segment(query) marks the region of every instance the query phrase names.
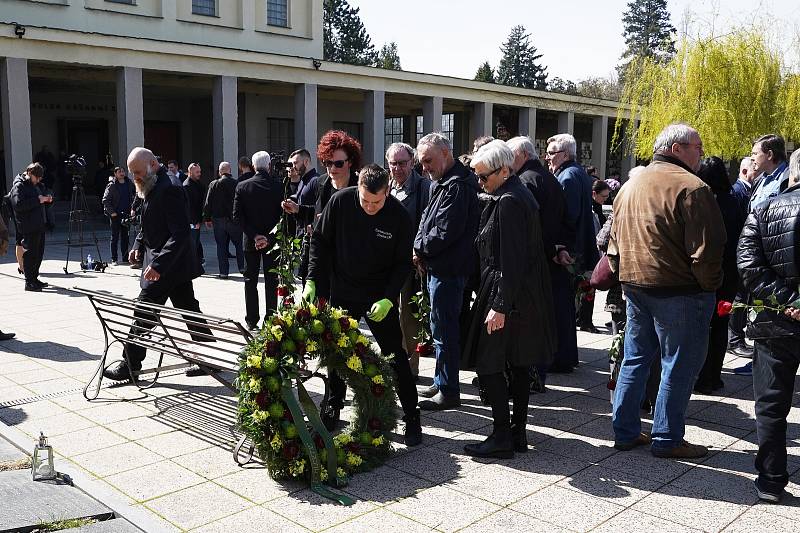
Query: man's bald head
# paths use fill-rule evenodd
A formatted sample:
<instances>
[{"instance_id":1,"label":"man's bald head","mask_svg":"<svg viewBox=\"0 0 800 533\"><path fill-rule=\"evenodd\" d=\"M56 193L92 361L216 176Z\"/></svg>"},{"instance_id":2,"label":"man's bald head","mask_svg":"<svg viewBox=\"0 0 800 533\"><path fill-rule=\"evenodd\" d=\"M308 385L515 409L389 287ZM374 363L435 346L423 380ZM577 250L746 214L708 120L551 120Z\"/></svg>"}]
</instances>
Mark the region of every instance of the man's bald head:
<instances>
[{"instance_id":1,"label":"man's bald head","mask_svg":"<svg viewBox=\"0 0 800 533\"><path fill-rule=\"evenodd\" d=\"M141 147L137 147L132 150L127 159L127 165L130 173L134 180L138 196L144 198L155 184L156 176L160 166L154 154L148 149Z\"/></svg>"},{"instance_id":2,"label":"man's bald head","mask_svg":"<svg viewBox=\"0 0 800 533\"><path fill-rule=\"evenodd\" d=\"M219 176L228 175L232 174L231 169L230 163L228 162L222 161L224 162L221 162L218 168L218 172Z\"/></svg>"}]
</instances>

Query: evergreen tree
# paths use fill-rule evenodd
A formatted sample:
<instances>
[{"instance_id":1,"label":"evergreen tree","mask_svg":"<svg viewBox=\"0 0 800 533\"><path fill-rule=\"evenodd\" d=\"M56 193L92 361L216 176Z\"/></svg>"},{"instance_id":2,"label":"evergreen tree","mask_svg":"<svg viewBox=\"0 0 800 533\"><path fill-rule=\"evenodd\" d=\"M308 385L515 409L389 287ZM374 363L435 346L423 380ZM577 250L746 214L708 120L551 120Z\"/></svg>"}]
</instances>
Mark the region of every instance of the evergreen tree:
<instances>
[{"instance_id":1,"label":"evergreen tree","mask_svg":"<svg viewBox=\"0 0 800 533\"><path fill-rule=\"evenodd\" d=\"M476 73L474 79L475 81L479 81L491 83L496 83L495 76L495 71L490 65L488 61L481 64Z\"/></svg>"},{"instance_id":2,"label":"evergreen tree","mask_svg":"<svg viewBox=\"0 0 800 533\"><path fill-rule=\"evenodd\" d=\"M541 66L538 62L542 55L536 53L538 49L530 43L530 36L522 25L513 27L507 41L501 46L502 56L497 73L497 80L500 84L519 87L544 90L547 85L547 68Z\"/></svg>"},{"instance_id":3,"label":"evergreen tree","mask_svg":"<svg viewBox=\"0 0 800 533\"><path fill-rule=\"evenodd\" d=\"M621 57L622 62L618 69L618 73L622 78L632 60L642 58L652 59L659 63L667 63L676 53L674 38L676 30L670 21L670 15L667 9L667 0L630 0L627 5L627 10L623 16L624 29L622 34L625 40L626 48Z\"/></svg>"},{"instance_id":4,"label":"evergreen tree","mask_svg":"<svg viewBox=\"0 0 800 533\"><path fill-rule=\"evenodd\" d=\"M384 69L393 70L401 70L400 60L398 52L398 48L396 42L384 44L379 53L377 66Z\"/></svg>"},{"instance_id":5,"label":"evergreen tree","mask_svg":"<svg viewBox=\"0 0 800 533\"><path fill-rule=\"evenodd\" d=\"M359 8L354 8L350 6L347 0L324 0L324 13L323 22L324 44L323 51L325 60L357 65L374 66L378 60L378 56L364 25L359 16Z\"/></svg>"},{"instance_id":6,"label":"evergreen tree","mask_svg":"<svg viewBox=\"0 0 800 533\"><path fill-rule=\"evenodd\" d=\"M547 89L552 92L571 95L578 95L579 93L578 89L576 84L570 80L566 80L559 77L555 77L550 80L547 84Z\"/></svg>"}]
</instances>

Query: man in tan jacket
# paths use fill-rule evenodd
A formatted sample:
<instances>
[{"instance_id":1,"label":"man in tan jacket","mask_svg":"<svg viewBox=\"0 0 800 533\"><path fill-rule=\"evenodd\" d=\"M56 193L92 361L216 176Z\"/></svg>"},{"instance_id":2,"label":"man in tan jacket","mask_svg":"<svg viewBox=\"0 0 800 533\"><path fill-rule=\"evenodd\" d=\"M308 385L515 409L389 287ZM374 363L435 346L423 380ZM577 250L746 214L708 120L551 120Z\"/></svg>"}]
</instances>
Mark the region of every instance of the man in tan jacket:
<instances>
[{"instance_id":1,"label":"man in tan jacket","mask_svg":"<svg viewBox=\"0 0 800 533\"><path fill-rule=\"evenodd\" d=\"M616 387L613 410L613 424L616 448L624 450L652 442L651 451L657 457L691 458L707 454L707 447L687 443L684 439L686 410L693 386L706 358L709 326L715 304L715 291L722 282L722 255L726 237L723 221L712 191L695 175L704 154L699 132L684 124L673 124L666 127L655 140L653 162L622 189L614 202L614 216L608 252L612 266L619 276L627 302L627 321L624 357ZM660 353L662 377L655 407L652 435L641 433L640 409L651 364Z\"/></svg>"},{"instance_id":2,"label":"man in tan jacket","mask_svg":"<svg viewBox=\"0 0 800 533\"><path fill-rule=\"evenodd\" d=\"M8 250L9 242L9 232L5 224L2 216L0 216L0 257L6 254ZM13 333L5 333L0 330L0 341L10 340L16 335Z\"/></svg>"}]
</instances>

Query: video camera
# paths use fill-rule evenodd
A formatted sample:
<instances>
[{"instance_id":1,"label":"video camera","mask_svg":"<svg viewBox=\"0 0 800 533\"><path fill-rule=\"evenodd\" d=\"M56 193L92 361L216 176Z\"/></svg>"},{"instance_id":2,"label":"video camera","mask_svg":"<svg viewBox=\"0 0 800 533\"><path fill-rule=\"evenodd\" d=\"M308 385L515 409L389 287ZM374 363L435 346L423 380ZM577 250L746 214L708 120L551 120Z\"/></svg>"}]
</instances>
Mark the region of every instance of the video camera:
<instances>
[{"instance_id":1,"label":"video camera","mask_svg":"<svg viewBox=\"0 0 800 533\"><path fill-rule=\"evenodd\" d=\"M286 156L284 151L277 151L275 152L270 152L271 170L271 174L282 181L286 179L288 175Z\"/></svg>"},{"instance_id":2,"label":"video camera","mask_svg":"<svg viewBox=\"0 0 800 533\"><path fill-rule=\"evenodd\" d=\"M86 163L84 157L76 154L72 154L64 161L67 173L71 175L74 185L81 185L83 180L86 176Z\"/></svg>"}]
</instances>

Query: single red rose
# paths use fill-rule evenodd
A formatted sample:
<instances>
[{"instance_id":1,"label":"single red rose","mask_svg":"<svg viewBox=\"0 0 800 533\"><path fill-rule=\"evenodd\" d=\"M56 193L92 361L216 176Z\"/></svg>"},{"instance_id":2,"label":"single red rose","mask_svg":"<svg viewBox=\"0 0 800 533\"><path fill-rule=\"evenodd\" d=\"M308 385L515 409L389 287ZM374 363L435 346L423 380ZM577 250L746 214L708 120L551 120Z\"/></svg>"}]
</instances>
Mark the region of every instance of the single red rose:
<instances>
[{"instance_id":1,"label":"single red rose","mask_svg":"<svg viewBox=\"0 0 800 533\"><path fill-rule=\"evenodd\" d=\"M323 297L319 297L321 298L318 298L318 307L321 309L326 307L328 303L327 299Z\"/></svg>"},{"instance_id":2,"label":"single red rose","mask_svg":"<svg viewBox=\"0 0 800 533\"><path fill-rule=\"evenodd\" d=\"M258 404L259 409L264 410L267 405L267 397L266 393L262 391L257 394L255 399L257 406Z\"/></svg>"},{"instance_id":3,"label":"single red rose","mask_svg":"<svg viewBox=\"0 0 800 533\"><path fill-rule=\"evenodd\" d=\"M338 321L342 332L347 332L350 327L349 321L349 317L340 317Z\"/></svg>"},{"instance_id":4,"label":"single red rose","mask_svg":"<svg viewBox=\"0 0 800 533\"><path fill-rule=\"evenodd\" d=\"M587 292L591 290L591 283L587 280L581 280L578 285L579 289L583 292Z\"/></svg>"},{"instance_id":5,"label":"single red rose","mask_svg":"<svg viewBox=\"0 0 800 533\"><path fill-rule=\"evenodd\" d=\"M289 290L286 286L281 286L277 288L276 292L278 297L284 297L289 295Z\"/></svg>"},{"instance_id":6,"label":"single red rose","mask_svg":"<svg viewBox=\"0 0 800 533\"><path fill-rule=\"evenodd\" d=\"M385 391L385 387L381 384L374 383L371 387L371 391L375 397L382 397Z\"/></svg>"},{"instance_id":7,"label":"single red rose","mask_svg":"<svg viewBox=\"0 0 800 533\"><path fill-rule=\"evenodd\" d=\"M291 296L287 296L284 300L282 305L286 308L291 308L294 304L294 298Z\"/></svg>"},{"instance_id":8,"label":"single red rose","mask_svg":"<svg viewBox=\"0 0 800 533\"><path fill-rule=\"evenodd\" d=\"M607 384L607 388L612 391L615 390L616 386L616 380L614 379L610 379Z\"/></svg>"},{"instance_id":9,"label":"single red rose","mask_svg":"<svg viewBox=\"0 0 800 533\"><path fill-rule=\"evenodd\" d=\"M415 353L422 355L425 349L425 345L422 343L417 343L415 349Z\"/></svg>"},{"instance_id":10,"label":"single red rose","mask_svg":"<svg viewBox=\"0 0 800 533\"><path fill-rule=\"evenodd\" d=\"M379 418L374 417L369 420L368 425L369 429L373 430L374 431L378 431L382 429L382 422Z\"/></svg>"},{"instance_id":11,"label":"single red rose","mask_svg":"<svg viewBox=\"0 0 800 533\"><path fill-rule=\"evenodd\" d=\"M588 293L584 296L584 300L588 302L593 302L595 298L595 295L592 293Z\"/></svg>"},{"instance_id":12,"label":"single red rose","mask_svg":"<svg viewBox=\"0 0 800 533\"><path fill-rule=\"evenodd\" d=\"M308 322L311 318L311 315L308 309L305 308L301 308L297 310L296 315L297 320L304 323Z\"/></svg>"},{"instance_id":13,"label":"single red rose","mask_svg":"<svg viewBox=\"0 0 800 533\"><path fill-rule=\"evenodd\" d=\"M734 305L730 302L721 300L717 304L717 308L716 312L719 317L723 317L727 316L731 314Z\"/></svg>"}]
</instances>

